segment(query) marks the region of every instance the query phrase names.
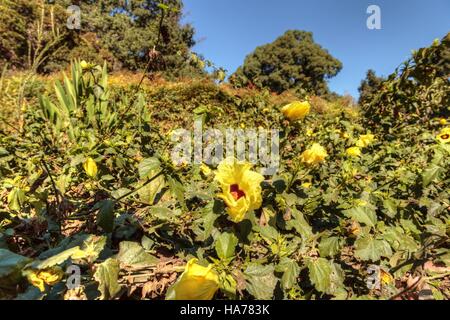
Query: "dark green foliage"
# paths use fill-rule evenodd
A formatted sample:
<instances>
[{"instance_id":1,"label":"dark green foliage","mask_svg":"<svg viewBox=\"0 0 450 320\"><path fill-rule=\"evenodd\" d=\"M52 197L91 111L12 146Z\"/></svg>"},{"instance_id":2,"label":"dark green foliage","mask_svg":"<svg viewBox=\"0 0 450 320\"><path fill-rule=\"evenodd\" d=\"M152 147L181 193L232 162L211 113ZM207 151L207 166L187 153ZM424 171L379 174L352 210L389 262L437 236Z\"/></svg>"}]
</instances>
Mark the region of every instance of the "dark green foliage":
<instances>
[{"instance_id":1,"label":"dark green foliage","mask_svg":"<svg viewBox=\"0 0 450 320\"><path fill-rule=\"evenodd\" d=\"M201 69L188 63L191 48L194 44L194 29L189 25L181 25L182 4L181 0L167 0L163 6L156 0L116 1L112 0L94 1L80 1L76 4L81 7L81 30L69 30L66 25L68 17L67 9L73 2L66 0L57 0L50 4L45 1L35 1L21 0L15 1L5 0L0 3L0 66L7 62L14 68L35 68L42 73L57 71L67 66L70 61L77 58L100 64L105 60L116 69L126 68L132 70L144 69L149 58L149 53L153 48L158 52L157 57L149 67L150 71L162 71L171 76L183 76L189 74L202 74ZM41 53L43 59L39 60Z\"/></svg>"},{"instance_id":2,"label":"dark green foliage","mask_svg":"<svg viewBox=\"0 0 450 320\"><path fill-rule=\"evenodd\" d=\"M378 93L378 91L382 88L382 84L385 79L381 77L376 76L375 71L373 70L368 70L366 77L361 83L360 88L359 86L358 90L360 94L359 103L361 105L365 103L370 101L374 95Z\"/></svg>"},{"instance_id":3,"label":"dark green foliage","mask_svg":"<svg viewBox=\"0 0 450 320\"><path fill-rule=\"evenodd\" d=\"M194 30L192 26L180 24L183 4L178 0L165 1L165 6L158 6L160 1L150 0L138 0L127 3L123 2L121 7L115 0L106 0L87 15L88 25L94 33L100 36L100 43L113 53L114 57L126 68L133 70L144 68L148 60L148 54L154 48L164 57L156 61L152 67L153 71L168 70L179 75L181 69L186 68L191 48L195 43L193 38Z\"/></svg>"},{"instance_id":4,"label":"dark green foliage","mask_svg":"<svg viewBox=\"0 0 450 320\"><path fill-rule=\"evenodd\" d=\"M309 93L320 94L326 94L328 91L326 80L336 75L342 69L342 63L331 55L313 40L313 34L309 32L294 30L290 30L276 40L272 43L259 47L245 59L244 65L239 68L231 78L231 81L236 87L247 86L251 84L259 88L268 88L272 91L279 93L291 89L299 89Z\"/></svg>"},{"instance_id":5,"label":"dark green foliage","mask_svg":"<svg viewBox=\"0 0 450 320\"><path fill-rule=\"evenodd\" d=\"M428 125L434 117L448 117L450 113L450 83L449 79L450 73L450 32L440 41L436 40L432 46L414 51L412 58L406 62L383 82L380 89L361 105L369 125L373 125L375 130L395 130L398 125L417 124Z\"/></svg>"}]
</instances>

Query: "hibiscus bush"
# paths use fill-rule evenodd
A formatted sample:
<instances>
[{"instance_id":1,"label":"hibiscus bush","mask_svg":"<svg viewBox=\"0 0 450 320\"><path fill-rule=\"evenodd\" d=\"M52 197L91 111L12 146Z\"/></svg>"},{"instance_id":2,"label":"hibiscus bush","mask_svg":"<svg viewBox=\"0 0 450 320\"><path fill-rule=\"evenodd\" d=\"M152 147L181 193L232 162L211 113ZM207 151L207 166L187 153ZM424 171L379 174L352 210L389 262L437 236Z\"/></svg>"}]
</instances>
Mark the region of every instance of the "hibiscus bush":
<instances>
[{"instance_id":1,"label":"hibiscus bush","mask_svg":"<svg viewBox=\"0 0 450 320\"><path fill-rule=\"evenodd\" d=\"M296 97L291 94L273 95L266 91L234 89L205 80L177 83L113 85L116 81L108 76L107 67L74 62L69 73L49 82L43 94L40 90L21 112L22 125L17 130L2 128L0 139L1 206L0 211L0 298L31 299L179 299L186 300L229 299L445 299L449 298L450 230L449 171L450 139L445 110L432 112L441 118L425 117L421 122L407 121L389 132L383 131L367 109L362 111L348 99L336 98L330 101L317 97ZM172 162L172 133L179 128L191 130L195 121L200 119L205 128L259 128L280 130L280 165L275 176L263 176L258 167L229 157L216 165ZM383 123L397 123L397 117L382 113Z\"/></svg>"}]
</instances>

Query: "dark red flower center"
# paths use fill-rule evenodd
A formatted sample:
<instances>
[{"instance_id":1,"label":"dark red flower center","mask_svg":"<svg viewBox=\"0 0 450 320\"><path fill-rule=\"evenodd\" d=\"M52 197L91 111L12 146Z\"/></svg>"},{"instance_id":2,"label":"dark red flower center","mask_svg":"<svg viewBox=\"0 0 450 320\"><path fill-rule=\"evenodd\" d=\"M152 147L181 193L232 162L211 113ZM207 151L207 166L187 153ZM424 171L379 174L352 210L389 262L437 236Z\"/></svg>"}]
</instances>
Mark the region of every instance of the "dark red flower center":
<instances>
[{"instance_id":1,"label":"dark red flower center","mask_svg":"<svg viewBox=\"0 0 450 320\"><path fill-rule=\"evenodd\" d=\"M448 134L444 134L446 135L442 135L441 138L441 139L446 140L448 140L450 137L450 135Z\"/></svg>"},{"instance_id":2,"label":"dark red flower center","mask_svg":"<svg viewBox=\"0 0 450 320\"><path fill-rule=\"evenodd\" d=\"M230 192L234 199L237 201L243 197L245 197L245 193L241 190L240 191L239 186L238 184L234 184L230 186Z\"/></svg>"}]
</instances>

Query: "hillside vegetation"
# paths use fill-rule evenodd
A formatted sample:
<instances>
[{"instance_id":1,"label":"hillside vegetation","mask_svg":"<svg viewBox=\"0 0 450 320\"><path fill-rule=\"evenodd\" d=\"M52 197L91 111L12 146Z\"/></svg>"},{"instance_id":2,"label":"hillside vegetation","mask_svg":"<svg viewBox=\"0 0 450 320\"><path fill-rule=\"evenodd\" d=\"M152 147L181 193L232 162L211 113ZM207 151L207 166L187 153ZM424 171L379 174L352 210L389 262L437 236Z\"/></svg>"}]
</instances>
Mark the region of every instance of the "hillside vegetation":
<instances>
[{"instance_id":1,"label":"hillside vegetation","mask_svg":"<svg viewBox=\"0 0 450 320\"><path fill-rule=\"evenodd\" d=\"M380 84L381 90L369 90L360 106L352 98L333 95L315 96L313 92L294 89L277 94L266 88L251 86L235 87L209 75L170 81L156 73L110 72L112 65L74 59L65 71L45 75L27 71L3 71L0 84L0 299L282 299L299 300L330 299L448 299L450 295L450 138L449 115L450 34L443 39L415 52L410 60ZM172 162L171 154L175 146L173 136L177 129L193 131L195 121L200 121L205 129L276 129L280 131L280 166L275 176L261 176L258 165L225 161L211 165Z\"/></svg>"}]
</instances>

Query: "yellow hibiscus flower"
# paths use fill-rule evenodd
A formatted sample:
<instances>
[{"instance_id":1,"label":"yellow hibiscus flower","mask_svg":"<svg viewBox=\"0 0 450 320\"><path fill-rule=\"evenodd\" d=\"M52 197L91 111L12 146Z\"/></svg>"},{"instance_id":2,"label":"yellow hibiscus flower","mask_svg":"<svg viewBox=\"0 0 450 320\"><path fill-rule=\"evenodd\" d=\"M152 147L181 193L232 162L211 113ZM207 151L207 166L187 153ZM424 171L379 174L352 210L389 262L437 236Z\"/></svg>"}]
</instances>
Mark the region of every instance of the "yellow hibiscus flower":
<instances>
[{"instance_id":1,"label":"yellow hibiscus flower","mask_svg":"<svg viewBox=\"0 0 450 320\"><path fill-rule=\"evenodd\" d=\"M261 194L262 190L261 185L265 178L260 174L250 170L252 166L248 163L240 163L233 159L225 159L218 167L216 174L215 179L220 185L222 192L219 196L219 198L223 199L227 206L227 210L230 217L233 222L238 223L244 220L246 212L260 208L262 204L262 198Z\"/></svg>"},{"instance_id":2,"label":"yellow hibiscus flower","mask_svg":"<svg viewBox=\"0 0 450 320\"><path fill-rule=\"evenodd\" d=\"M450 141L450 127L448 128L444 128L441 132L437 137L437 140L442 143L449 143Z\"/></svg>"},{"instance_id":3,"label":"yellow hibiscus flower","mask_svg":"<svg viewBox=\"0 0 450 320\"><path fill-rule=\"evenodd\" d=\"M304 189L308 189L311 188L312 184L311 182L306 182L302 184L302 186Z\"/></svg>"},{"instance_id":4,"label":"yellow hibiscus flower","mask_svg":"<svg viewBox=\"0 0 450 320\"><path fill-rule=\"evenodd\" d=\"M212 269L214 265L209 265L208 267L204 267L197 264L198 259L191 259L185 267L185 270L174 285L169 289L165 300L186 300L190 301L201 300L211 300L219 288L219 278L217 273Z\"/></svg>"},{"instance_id":5,"label":"yellow hibiscus flower","mask_svg":"<svg viewBox=\"0 0 450 320\"><path fill-rule=\"evenodd\" d=\"M327 151L319 144L315 143L311 148L303 152L303 153L300 158L302 162L308 165L314 165L323 162L328 155Z\"/></svg>"},{"instance_id":6,"label":"yellow hibiscus flower","mask_svg":"<svg viewBox=\"0 0 450 320\"><path fill-rule=\"evenodd\" d=\"M97 65L90 63L89 63L84 60L83 59L80 63L80 65L83 71L84 70L88 70L92 69Z\"/></svg>"},{"instance_id":7,"label":"yellow hibiscus flower","mask_svg":"<svg viewBox=\"0 0 450 320\"><path fill-rule=\"evenodd\" d=\"M352 148L348 148L346 152L348 156L354 157L358 157L361 156L361 149L358 147L350 147Z\"/></svg>"},{"instance_id":8,"label":"yellow hibiscus flower","mask_svg":"<svg viewBox=\"0 0 450 320\"><path fill-rule=\"evenodd\" d=\"M370 146L376 140L374 135L372 134L366 134L368 135L364 135L360 136L360 137L356 144L358 147L363 148Z\"/></svg>"},{"instance_id":9,"label":"yellow hibiscus flower","mask_svg":"<svg viewBox=\"0 0 450 320\"><path fill-rule=\"evenodd\" d=\"M83 59L80 63L81 68L83 69L87 69L89 66L89 64L84 60Z\"/></svg>"},{"instance_id":10,"label":"yellow hibiscus flower","mask_svg":"<svg viewBox=\"0 0 450 320\"><path fill-rule=\"evenodd\" d=\"M89 177L94 178L97 176L98 170L96 163L93 159L89 157L83 164L83 167L86 173Z\"/></svg>"},{"instance_id":11,"label":"yellow hibiscus flower","mask_svg":"<svg viewBox=\"0 0 450 320\"><path fill-rule=\"evenodd\" d=\"M383 285L388 285L394 282L394 279L392 275L389 275L391 274L387 272L382 269L381 268L380 276L380 280Z\"/></svg>"},{"instance_id":12,"label":"yellow hibiscus flower","mask_svg":"<svg viewBox=\"0 0 450 320\"><path fill-rule=\"evenodd\" d=\"M305 102L296 101L284 106L281 110L284 116L291 121L295 121L303 119L310 113L311 106L310 106L309 102L305 101Z\"/></svg>"}]
</instances>

